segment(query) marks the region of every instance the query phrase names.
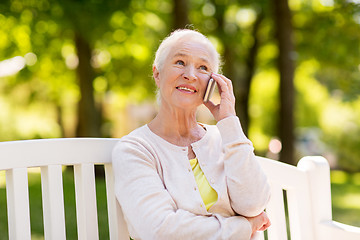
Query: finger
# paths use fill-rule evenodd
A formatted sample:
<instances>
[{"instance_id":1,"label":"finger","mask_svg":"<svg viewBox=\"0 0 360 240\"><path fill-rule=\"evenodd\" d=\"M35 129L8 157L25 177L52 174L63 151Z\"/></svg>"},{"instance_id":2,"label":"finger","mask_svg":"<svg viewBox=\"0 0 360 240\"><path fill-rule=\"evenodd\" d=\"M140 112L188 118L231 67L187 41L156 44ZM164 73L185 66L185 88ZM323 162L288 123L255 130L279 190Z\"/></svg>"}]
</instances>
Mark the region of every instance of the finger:
<instances>
[{"instance_id":1,"label":"finger","mask_svg":"<svg viewBox=\"0 0 360 240\"><path fill-rule=\"evenodd\" d=\"M265 231L267 228L264 224L258 231Z\"/></svg>"},{"instance_id":2,"label":"finger","mask_svg":"<svg viewBox=\"0 0 360 240\"><path fill-rule=\"evenodd\" d=\"M267 228L271 226L271 222L268 218L268 222L266 224L266 228Z\"/></svg>"},{"instance_id":3,"label":"finger","mask_svg":"<svg viewBox=\"0 0 360 240\"><path fill-rule=\"evenodd\" d=\"M266 221L260 229L260 231L264 231L271 226L271 221L267 218L266 217Z\"/></svg>"},{"instance_id":4,"label":"finger","mask_svg":"<svg viewBox=\"0 0 360 240\"><path fill-rule=\"evenodd\" d=\"M223 75L221 75L222 78L226 83L230 91L233 91L233 85L231 80L225 76Z\"/></svg>"},{"instance_id":5,"label":"finger","mask_svg":"<svg viewBox=\"0 0 360 240\"><path fill-rule=\"evenodd\" d=\"M225 76L220 74L216 74L216 76L220 77L227 85L231 91L232 87L233 89L232 81L228 78Z\"/></svg>"},{"instance_id":6,"label":"finger","mask_svg":"<svg viewBox=\"0 0 360 240\"><path fill-rule=\"evenodd\" d=\"M233 100L234 96L232 81L223 75L216 74L218 75L212 74L217 77L216 79L214 78L216 80L218 84L219 91L221 98L227 98Z\"/></svg>"},{"instance_id":7,"label":"finger","mask_svg":"<svg viewBox=\"0 0 360 240\"><path fill-rule=\"evenodd\" d=\"M217 83L219 89L219 93L225 92L229 90L228 88L228 84L226 83L225 79L222 78L222 75L216 74L212 74L213 78Z\"/></svg>"},{"instance_id":8,"label":"finger","mask_svg":"<svg viewBox=\"0 0 360 240\"><path fill-rule=\"evenodd\" d=\"M264 231L268 228L267 224L263 224L265 225L262 225L260 229L257 231Z\"/></svg>"},{"instance_id":9,"label":"finger","mask_svg":"<svg viewBox=\"0 0 360 240\"><path fill-rule=\"evenodd\" d=\"M267 223L263 225L259 230L260 231L264 231L270 227L271 223Z\"/></svg>"}]
</instances>

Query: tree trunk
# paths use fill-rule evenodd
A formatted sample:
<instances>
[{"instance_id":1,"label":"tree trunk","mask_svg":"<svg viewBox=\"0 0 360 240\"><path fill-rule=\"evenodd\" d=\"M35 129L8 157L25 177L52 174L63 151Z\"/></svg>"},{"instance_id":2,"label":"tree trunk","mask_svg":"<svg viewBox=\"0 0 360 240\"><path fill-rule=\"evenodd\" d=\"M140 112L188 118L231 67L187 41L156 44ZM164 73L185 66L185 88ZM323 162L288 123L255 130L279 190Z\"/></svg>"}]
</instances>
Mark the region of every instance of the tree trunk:
<instances>
[{"instance_id":1,"label":"tree trunk","mask_svg":"<svg viewBox=\"0 0 360 240\"><path fill-rule=\"evenodd\" d=\"M173 3L174 3L174 7L173 11L174 15L173 21L173 25L175 29L181 28L185 28L189 23L188 14L188 0L174 0Z\"/></svg>"},{"instance_id":2,"label":"tree trunk","mask_svg":"<svg viewBox=\"0 0 360 240\"><path fill-rule=\"evenodd\" d=\"M75 42L79 63L77 70L77 75L79 83L81 98L78 104L78 123L76 133L76 137L101 137L100 125L101 127L101 117L100 112L97 108L95 104L94 95L93 82L95 75L92 67L90 63L92 55L91 54L92 50L87 40L82 36L78 32L75 35Z\"/></svg>"},{"instance_id":3,"label":"tree trunk","mask_svg":"<svg viewBox=\"0 0 360 240\"><path fill-rule=\"evenodd\" d=\"M293 114L294 106L294 85L293 81L294 75L294 63L292 56L294 49L292 38L292 33L291 14L287 0L274 0L275 19L276 37L278 41L279 54L278 59L278 68L280 76L280 101L279 134L282 144L282 150L280 153L280 161L291 164L295 164L294 159L294 118Z\"/></svg>"}]
</instances>

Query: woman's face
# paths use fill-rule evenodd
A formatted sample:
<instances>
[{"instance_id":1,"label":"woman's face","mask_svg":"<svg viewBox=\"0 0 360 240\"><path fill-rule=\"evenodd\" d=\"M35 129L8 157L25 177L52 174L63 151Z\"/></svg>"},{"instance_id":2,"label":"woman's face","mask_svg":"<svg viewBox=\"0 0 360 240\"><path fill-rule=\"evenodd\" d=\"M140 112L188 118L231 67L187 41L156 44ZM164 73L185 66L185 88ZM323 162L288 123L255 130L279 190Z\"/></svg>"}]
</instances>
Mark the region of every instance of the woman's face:
<instances>
[{"instance_id":1,"label":"woman's face","mask_svg":"<svg viewBox=\"0 0 360 240\"><path fill-rule=\"evenodd\" d=\"M186 38L178 41L173 45L160 71L154 67L153 70L155 81L160 90L161 104L168 104L174 107L185 108L196 108L202 104L205 90L212 71L213 62L211 54L206 45L197 41L192 41Z\"/></svg>"}]
</instances>

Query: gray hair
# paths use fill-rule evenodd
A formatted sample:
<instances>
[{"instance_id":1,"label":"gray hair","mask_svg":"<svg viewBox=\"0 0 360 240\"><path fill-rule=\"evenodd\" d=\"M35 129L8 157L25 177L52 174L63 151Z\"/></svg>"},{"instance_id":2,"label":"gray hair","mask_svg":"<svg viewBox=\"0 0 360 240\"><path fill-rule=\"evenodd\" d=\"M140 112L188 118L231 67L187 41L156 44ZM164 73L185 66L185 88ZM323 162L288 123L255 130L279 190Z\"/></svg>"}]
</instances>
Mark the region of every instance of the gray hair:
<instances>
[{"instance_id":1,"label":"gray hair","mask_svg":"<svg viewBox=\"0 0 360 240\"><path fill-rule=\"evenodd\" d=\"M153 65L160 71L164 64L164 62L170 51L172 46L178 41L184 38L190 38L193 40L203 43L207 47L211 54L213 58L214 62L214 66L211 66L214 73L218 73L220 65L220 55L216 50L214 46L208 38L201 33L195 30L185 29L179 29L174 31L167 37L162 41L159 47L156 52L154 61Z\"/></svg>"}]
</instances>

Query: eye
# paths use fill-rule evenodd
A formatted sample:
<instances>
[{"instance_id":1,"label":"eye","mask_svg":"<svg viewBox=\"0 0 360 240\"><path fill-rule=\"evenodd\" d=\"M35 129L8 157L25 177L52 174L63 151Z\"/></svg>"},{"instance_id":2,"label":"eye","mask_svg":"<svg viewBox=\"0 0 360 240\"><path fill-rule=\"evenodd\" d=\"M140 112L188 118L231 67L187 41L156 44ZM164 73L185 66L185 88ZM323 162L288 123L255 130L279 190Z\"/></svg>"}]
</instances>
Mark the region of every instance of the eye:
<instances>
[{"instance_id":1,"label":"eye","mask_svg":"<svg viewBox=\"0 0 360 240\"><path fill-rule=\"evenodd\" d=\"M208 70L207 66L203 65L202 66L201 64L200 69L206 71Z\"/></svg>"},{"instance_id":2,"label":"eye","mask_svg":"<svg viewBox=\"0 0 360 240\"><path fill-rule=\"evenodd\" d=\"M185 65L184 61L180 60L177 60L175 64L178 65L183 65L184 66Z\"/></svg>"}]
</instances>

